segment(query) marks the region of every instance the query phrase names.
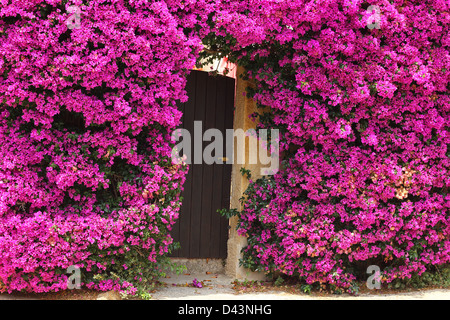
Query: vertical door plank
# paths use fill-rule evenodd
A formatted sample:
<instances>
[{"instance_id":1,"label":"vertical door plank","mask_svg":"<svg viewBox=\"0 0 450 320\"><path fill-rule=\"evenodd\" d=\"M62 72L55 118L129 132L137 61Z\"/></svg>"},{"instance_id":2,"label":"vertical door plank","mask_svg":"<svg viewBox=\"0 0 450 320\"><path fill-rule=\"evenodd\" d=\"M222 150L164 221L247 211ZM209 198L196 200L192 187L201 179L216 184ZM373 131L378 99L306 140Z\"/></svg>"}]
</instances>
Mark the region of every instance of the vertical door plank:
<instances>
[{"instance_id":1,"label":"vertical door plank","mask_svg":"<svg viewBox=\"0 0 450 320\"><path fill-rule=\"evenodd\" d=\"M211 241L213 244L211 250L211 257L217 258L221 258L220 250L221 230L221 217L217 210L223 208L222 204L223 178L224 164L213 164L214 173L214 191L212 197L212 205L213 209L211 213L212 217L211 221L212 225ZM223 131L224 143L225 145L225 135L224 131L225 125L226 99L224 98L226 93L226 88L222 79L221 78L217 86L216 103L216 108L215 121L216 127ZM223 156L225 156L225 151L223 148Z\"/></svg>"},{"instance_id":2,"label":"vertical door plank","mask_svg":"<svg viewBox=\"0 0 450 320\"><path fill-rule=\"evenodd\" d=\"M231 78L225 77L223 85L226 87L225 95L224 97L226 101L225 114L225 126L224 130L233 128L234 109L235 93L235 80ZM231 182L232 164L224 164L223 167L223 174L222 203L222 207L228 209L230 206L230 194ZM220 234L219 253L221 257L227 257L227 242L228 236L229 222L227 218L221 217L220 222Z\"/></svg>"},{"instance_id":3,"label":"vertical door plank","mask_svg":"<svg viewBox=\"0 0 450 320\"><path fill-rule=\"evenodd\" d=\"M215 226L211 224L211 219L213 214L212 197L215 187L215 183L221 183L215 180L213 176L213 166L203 163L202 200L200 232L200 253L201 257L210 257L210 248L214 245L211 241L211 231L215 229ZM216 77L208 76L206 80L206 104L204 120L204 131L217 127L215 123L216 97L218 79ZM204 143L205 147L214 142L213 138L212 141Z\"/></svg>"},{"instance_id":4,"label":"vertical door plank","mask_svg":"<svg viewBox=\"0 0 450 320\"><path fill-rule=\"evenodd\" d=\"M191 218L190 222L191 228L189 243L189 250L190 254L189 257L194 258L200 258L200 230L202 210L203 184L203 165L194 163L192 166L192 186L193 190L192 195ZM203 124L206 107L206 82L208 75L206 72L197 73L196 89L196 95L194 119L202 122ZM195 148L195 141L202 141L193 135L193 140L194 150ZM203 146L199 149L203 150ZM193 154L193 160L195 158Z\"/></svg>"}]
</instances>

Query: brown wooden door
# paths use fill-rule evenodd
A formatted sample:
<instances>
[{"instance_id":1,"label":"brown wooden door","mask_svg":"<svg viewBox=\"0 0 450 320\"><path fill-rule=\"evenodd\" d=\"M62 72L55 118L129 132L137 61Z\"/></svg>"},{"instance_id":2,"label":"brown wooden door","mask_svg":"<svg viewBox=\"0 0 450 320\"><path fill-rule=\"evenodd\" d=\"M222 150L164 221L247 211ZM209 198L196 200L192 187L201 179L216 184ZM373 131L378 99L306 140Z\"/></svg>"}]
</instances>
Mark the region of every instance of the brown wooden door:
<instances>
[{"instance_id":1,"label":"brown wooden door","mask_svg":"<svg viewBox=\"0 0 450 320\"><path fill-rule=\"evenodd\" d=\"M216 210L229 207L230 201L231 173L231 164L194 164L193 148L194 142L194 121L202 121L203 132L211 128L219 129L223 134L224 145L226 140L225 129L233 129L233 124L235 89L235 79L222 76L210 76L207 72L197 71L192 71L188 77L186 90L189 98L187 102L179 106L183 114L183 127L191 133L192 141L192 163L186 178L182 195L183 201L179 218L172 231L173 240L180 243L181 248L173 252L170 256L188 258L227 258L228 220L220 215ZM202 151L209 142L203 142ZM224 146L223 155L226 151Z\"/></svg>"}]
</instances>

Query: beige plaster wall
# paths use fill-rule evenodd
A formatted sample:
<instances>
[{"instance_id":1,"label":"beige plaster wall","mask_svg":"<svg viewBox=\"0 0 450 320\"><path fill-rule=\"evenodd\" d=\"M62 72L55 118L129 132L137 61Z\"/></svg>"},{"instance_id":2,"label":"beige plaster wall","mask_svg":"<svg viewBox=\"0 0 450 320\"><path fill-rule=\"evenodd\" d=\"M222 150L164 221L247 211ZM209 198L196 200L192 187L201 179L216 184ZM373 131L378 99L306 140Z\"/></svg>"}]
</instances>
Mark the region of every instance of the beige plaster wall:
<instances>
[{"instance_id":1,"label":"beige plaster wall","mask_svg":"<svg viewBox=\"0 0 450 320\"><path fill-rule=\"evenodd\" d=\"M238 235L236 231L237 217L230 218L230 224L228 244L228 252L225 270L226 274L236 279L263 280L266 276L261 272L254 272L239 266L239 260L241 256L240 250L247 244L246 238ZM248 116L258 110L253 100L243 95L247 86L251 86L253 83L241 79L240 76L244 70L241 66L237 70L235 106L236 105L234 120L234 129L242 129L245 131L249 129L255 129L256 125ZM232 169L231 196L231 208L241 209L241 205L239 200L248 186L248 179L242 176L240 171L241 167L251 170L252 179L257 179L260 175L261 164L248 164L249 154L249 144L247 139L245 146L246 165L238 164L236 160L236 145L235 148L235 160Z\"/></svg>"}]
</instances>

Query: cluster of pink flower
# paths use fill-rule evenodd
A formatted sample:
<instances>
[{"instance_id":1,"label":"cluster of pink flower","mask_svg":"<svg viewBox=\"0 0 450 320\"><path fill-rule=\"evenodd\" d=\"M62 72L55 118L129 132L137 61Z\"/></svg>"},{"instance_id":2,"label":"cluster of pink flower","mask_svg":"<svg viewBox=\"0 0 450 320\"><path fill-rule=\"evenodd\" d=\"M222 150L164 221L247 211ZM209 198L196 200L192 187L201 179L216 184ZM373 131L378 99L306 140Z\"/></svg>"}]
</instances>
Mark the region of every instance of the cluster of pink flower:
<instances>
[{"instance_id":1,"label":"cluster of pink flower","mask_svg":"<svg viewBox=\"0 0 450 320\"><path fill-rule=\"evenodd\" d=\"M223 34L231 35L229 54L249 70L248 75L256 82L252 97L260 104L272 108L272 119L262 118L261 126L275 126L283 130L284 168L273 179L256 181L250 185L240 218L239 232L249 238L243 261L247 267L303 276L310 283L326 283L351 290L351 282L360 275L357 267L375 263L383 269L383 282L421 273L432 265L442 265L450 262L450 102L449 96L450 44L450 6L446 1L335 1L267 1L249 2L235 8L235 28L247 20L246 26L255 29L255 35L222 25ZM377 5L380 12L380 29L367 27L368 5Z\"/></svg>"},{"instance_id":2,"label":"cluster of pink flower","mask_svg":"<svg viewBox=\"0 0 450 320\"><path fill-rule=\"evenodd\" d=\"M67 268L73 265L81 268L83 285L101 290L120 288L134 293L132 286L142 280L142 271L160 260L173 241L168 233L178 216L180 189L184 181L186 167L171 164L170 131L179 124L181 113L177 110L176 101L187 99L184 89L187 71L194 65L200 44L189 40L164 2L149 3L140 1L74 1L68 4L78 6L81 12L80 28L68 28L66 22L70 15L62 1L0 2L0 291L21 290L39 292L53 291L67 288Z\"/></svg>"}]
</instances>

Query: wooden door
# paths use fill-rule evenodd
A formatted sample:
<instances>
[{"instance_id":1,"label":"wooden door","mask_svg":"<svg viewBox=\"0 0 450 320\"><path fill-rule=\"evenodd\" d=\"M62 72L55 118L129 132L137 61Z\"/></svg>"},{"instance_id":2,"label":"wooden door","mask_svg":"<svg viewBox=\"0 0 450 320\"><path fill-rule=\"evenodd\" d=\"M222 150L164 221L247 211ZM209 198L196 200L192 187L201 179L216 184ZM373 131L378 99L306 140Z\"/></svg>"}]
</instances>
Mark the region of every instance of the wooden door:
<instances>
[{"instance_id":1,"label":"wooden door","mask_svg":"<svg viewBox=\"0 0 450 320\"><path fill-rule=\"evenodd\" d=\"M181 248L173 252L171 256L187 258L227 258L228 220L220 215L216 210L229 207L230 201L231 173L231 164L203 164L190 164L190 168L186 178L182 195L183 201L179 218L172 231L173 240L180 243ZM192 71L188 77L186 90L189 98L187 102L179 106L183 114L183 128L188 130L191 134L192 147L191 151L193 163L194 121L202 121L203 132L210 128L219 129L223 134L223 140L225 145L225 130L233 128L234 103L235 95L235 79L222 76L211 76L207 72L197 71ZM203 148L211 142L203 142ZM224 146L223 154L226 155Z\"/></svg>"}]
</instances>

